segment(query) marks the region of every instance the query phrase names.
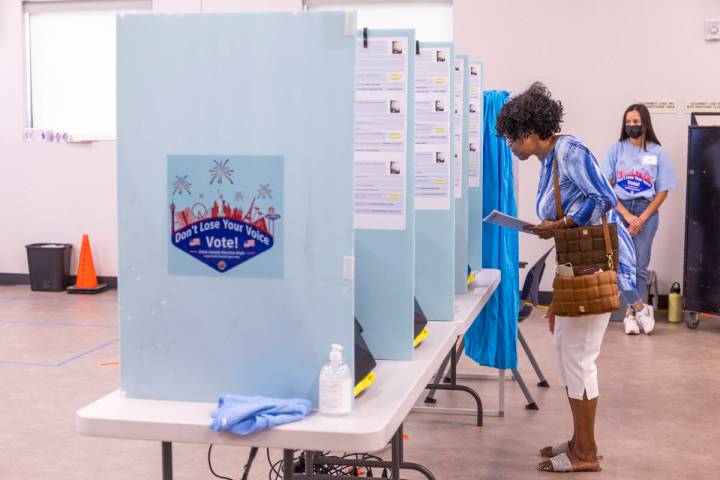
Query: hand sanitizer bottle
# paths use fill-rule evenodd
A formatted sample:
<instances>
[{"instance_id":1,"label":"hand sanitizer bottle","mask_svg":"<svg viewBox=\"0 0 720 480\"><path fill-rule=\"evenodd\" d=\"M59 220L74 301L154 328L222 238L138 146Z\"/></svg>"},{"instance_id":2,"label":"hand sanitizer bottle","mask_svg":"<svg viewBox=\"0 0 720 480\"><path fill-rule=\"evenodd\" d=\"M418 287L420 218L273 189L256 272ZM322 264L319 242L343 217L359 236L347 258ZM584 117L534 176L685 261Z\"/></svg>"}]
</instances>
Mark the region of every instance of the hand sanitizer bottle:
<instances>
[{"instance_id":1,"label":"hand sanitizer bottle","mask_svg":"<svg viewBox=\"0 0 720 480\"><path fill-rule=\"evenodd\" d=\"M324 415L333 416L341 416L349 414L352 409L352 375L348 366L342 362L342 353L343 347L337 344L333 344L329 357L329 362L322 367L319 378L319 412Z\"/></svg>"}]
</instances>

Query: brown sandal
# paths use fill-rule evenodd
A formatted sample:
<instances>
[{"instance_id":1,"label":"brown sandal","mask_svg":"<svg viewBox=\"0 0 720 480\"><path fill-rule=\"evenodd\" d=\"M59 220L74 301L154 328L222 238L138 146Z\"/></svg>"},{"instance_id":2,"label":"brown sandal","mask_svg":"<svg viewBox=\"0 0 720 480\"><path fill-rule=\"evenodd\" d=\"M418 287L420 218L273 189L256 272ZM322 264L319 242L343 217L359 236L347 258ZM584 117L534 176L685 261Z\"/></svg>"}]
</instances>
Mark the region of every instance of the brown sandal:
<instances>
[{"instance_id":1,"label":"brown sandal","mask_svg":"<svg viewBox=\"0 0 720 480\"><path fill-rule=\"evenodd\" d=\"M592 466L587 465L585 466L574 467L570 459L566 453L562 453L538 464L537 468L541 471L557 473L582 472L597 472L601 471L600 465Z\"/></svg>"}]
</instances>

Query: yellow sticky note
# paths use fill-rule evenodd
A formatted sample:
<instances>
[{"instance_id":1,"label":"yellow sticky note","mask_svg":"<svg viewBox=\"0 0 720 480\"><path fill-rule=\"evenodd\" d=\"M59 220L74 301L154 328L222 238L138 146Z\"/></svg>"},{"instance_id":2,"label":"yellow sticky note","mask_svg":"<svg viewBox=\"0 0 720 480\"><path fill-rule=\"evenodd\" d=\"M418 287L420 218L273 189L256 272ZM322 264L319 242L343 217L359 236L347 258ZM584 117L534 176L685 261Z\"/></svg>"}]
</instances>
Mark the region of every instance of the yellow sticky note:
<instances>
[{"instance_id":1,"label":"yellow sticky note","mask_svg":"<svg viewBox=\"0 0 720 480\"><path fill-rule=\"evenodd\" d=\"M434 182L434 184L439 185L445 185L447 184L447 180L445 179L436 179Z\"/></svg>"},{"instance_id":2,"label":"yellow sticky note","mask_svg":"<svg viewBox=\"0 0 720 480\"><path fill-rule=\"evenodd\" d=\"M446 133L446 129L442 127L437 127L433 129L435 135L442 135Z\"/></svg>"},{"instance_id":3,"label":"yellow sticky note","mask_svg":"<svg viewBox=\"0 0 720 480\"><path fill-rule=\"evenodd\" d=\"M443 85L447 84L447 77L433 77L432 82L435 85Z\"/></svg>"},{"instance_id":4,"label":"yellow sticky note","mask_svg":"<svg viewBox=\"0 0 720 480\"><path fill-rule=\"evenodd\" d=\"M478 88L475 86L471 86L470 89L470 93L476 93L478 92Z\"/></svg>"},{"instance_id":5,"label":"yellow sticky note","mask_svg":"<svg viewBox=\"0 0 720 480\"><path fill-rule=\"evenodd\" d=\"M402 80L402 74L399 72L392 72L388 74L388 79L392 81L398 81Z\"/></svg>"},{"instance_id":6,"label":"yellow sticky note","mask_svg":"<svg viewBox=\"0 0 720 480\"><path fill-rule=\"evenodd\" d=\"M392 200L394 201L399 200L401 199L401 195L400 192L392 192L388 194L388 200Z\"/></svg>"},{"instance_id":7,"label":"yellow sticky note","mask_svg":"<svg viewBox=\"0 0 720 480\"><path fill-rule=\"evenodd\" d=\"M388 139L391 140L400 140L401 138L401 133L399 132L389 132L388 135Z\"/></svg>"}]
</instances>

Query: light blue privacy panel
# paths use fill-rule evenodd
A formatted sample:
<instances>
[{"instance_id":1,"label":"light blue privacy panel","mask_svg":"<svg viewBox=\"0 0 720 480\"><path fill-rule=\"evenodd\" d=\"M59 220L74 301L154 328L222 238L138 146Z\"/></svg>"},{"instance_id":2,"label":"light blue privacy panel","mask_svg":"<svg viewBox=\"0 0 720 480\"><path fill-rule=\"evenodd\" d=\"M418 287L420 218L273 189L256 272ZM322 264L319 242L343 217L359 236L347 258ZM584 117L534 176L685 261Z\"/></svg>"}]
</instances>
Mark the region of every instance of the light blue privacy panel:
<instances>
[{"instance_id":1,"label":"light blue privacy panel","mask_svg":"<svg viewBox=\"0 0 720 480\"><path fill-rule=\"evenodd\" d=\"M354 30L346 34L344 13L305 13L301 14L129 15L119 17L117 35L119 278L122 388L131 397L214 402L223 393L317 399L317 377L333 342L345 345L345 358L352 366L354 346L354 284L343 272L343 258L353 256L352 183L354 66Z\"/></svg>"},{"instance_id":2,"label":"light blue privacy panel","mask_svg":"<svg viewBox=\"0 0 720 480\"><path fill-rule=\"evenodd\" d=\"M414 244L415 217L413 195L414 109L407 109L406 140L405 188L403 194L406 201L405 208L404 229L375 229L357 228L355 232L355 252L356 258L355 279L356 293L355 297L356 315L364 330L363 336L374 356L379 359L402 360L411 360L413 356L414 324ZM373 47L372 40L376 38L407 38L408 69L407 78L407 105L414 105L414 65L415 37L414 30L370 30L368 31L369 47ZM358 37L358 62L362 53L362 31ZM364 133L359 123L355 126L358 134ZM384 79L378 79L382 84Z\"/></svg>"},{"instance_id":3,"label":"light blue privacy panel","mask_svg":"<svg viewBox=\"0 0 720 480\"><path fill-rule=\"evenodd\" d=\"M468 242L468 168L469 146L468 117L469 75L469 65L468 56L464 54L456 55L456 73L462 76L462 104L456 101L456 108L458 112L456 119L456 128L460 127L459 133L460 141L455 143L461 147L457 158L461 160L461 168L455 170L462 172L458 183L456 180L455 207L455 290L459 295L467 292ZM458 85L458 77L456 77L456 88ZM461 95L456 95L458 101Z\"/></svg>"},{"instance_id":4,"label":"light blue privacy panel","mask_svg":"<svg viewBox=\"0 0 720 480\"><path fill-rule=\"evenodd\" d=\"M416 163L415 206L416 215L415 228L415 297L429 320L454 320L455 272L455 204L453 183L454 137L454 44L450 42L420 42L420 55L416 55L416 95L415 152ZM433 175L419 176L418 169L422 169L428 154L443 153L446 159L448 176L447 181L447 203L439 194L437 186L431 185L442 180ZM434 198L420 192L421 180L428 185L424 188L433 189ZM443 142L443 134L434 130L442 123L448 140ZM447 105L438 107L436 103L447 101L441 97L446 88L448 93ZM444 85L440 79L444 76L448 77ZM445 112L431 110L441 108ZM430 160L437 162L437 157Z\"/></svg>"},{"instance_id":5,"label":"light blue privacy panel","mask_svg":"<svg viewBox=\"0 0 720 480\"><path fill-rule=\"evenodd\" d=\"M482 84L483 66L482 62L473 60L470 64L470 68L476 70L477 75L471 75L470 88L477 88L477 96L471 94L471 102L477 102L478 124L477 132L469 132L470 138L468 143L477 145L477 153L479 157L478 172L476 177L477 181L476 186L469 185L468 244L468 264L472 270L480 270L482 266L482 227L483 211L482 207L483 201L482 175L483 169L483 114L484 108L483 103Z\"/></svg>"}]
</instances>

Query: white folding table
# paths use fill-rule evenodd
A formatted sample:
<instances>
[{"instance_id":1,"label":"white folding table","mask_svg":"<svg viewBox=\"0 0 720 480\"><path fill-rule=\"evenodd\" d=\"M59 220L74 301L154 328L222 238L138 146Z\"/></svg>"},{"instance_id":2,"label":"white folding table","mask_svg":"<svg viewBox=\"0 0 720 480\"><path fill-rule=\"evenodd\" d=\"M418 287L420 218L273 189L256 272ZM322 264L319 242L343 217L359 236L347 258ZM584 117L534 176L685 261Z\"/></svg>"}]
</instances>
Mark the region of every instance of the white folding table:
<instances>
[{"instance_id":1,"label":"white folding table","mask_svg":"<svg viewBox=\"0 0 720 480\"><path fill-rule=\"evenodd\" d=\"M209 427L215 403L188 402L125 398L118 389L81 409L76 414L76 428L81 435L157 441L162 442L163 480L172 480L172 442L194 443L283 449L284 453L284 479L306 479L319 480L330 477L312 472L312 464L331 464L388 468L392 473L390 478L400 480L400 470L409 469L419 471L429 479L435 478L426 467L404 461L402 447L402 424L418 398L423 392L458 338L458 326L472 321L485 303L495 287L487 286L487 293L459 296L454 322L428 322L429 335L416 350L413 361L378 361L374 371L378 380L359 397L351 414L344 417L326 417L314 412L301 421L284 425L246 436L239 436L225 432L214 432ZM319 451L372 452L384 449L390 441L392 448L392 460L388 462L376 462L323 457ZM300 474L294 472L293 450L307 451L306 473Z\"/></svg>"}]
</instances>

